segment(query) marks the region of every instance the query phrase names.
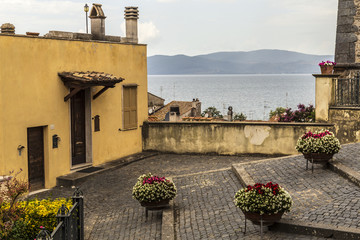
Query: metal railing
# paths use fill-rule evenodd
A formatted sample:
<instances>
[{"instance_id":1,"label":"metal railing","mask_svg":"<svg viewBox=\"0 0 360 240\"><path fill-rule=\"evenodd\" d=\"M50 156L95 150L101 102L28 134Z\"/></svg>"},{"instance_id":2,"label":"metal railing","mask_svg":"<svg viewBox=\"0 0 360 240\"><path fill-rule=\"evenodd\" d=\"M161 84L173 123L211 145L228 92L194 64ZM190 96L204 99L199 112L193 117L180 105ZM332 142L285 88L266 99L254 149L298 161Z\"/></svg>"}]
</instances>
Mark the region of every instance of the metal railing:
<instances>
[{"instance_id":1,"label":"metal railing","mask_svg":"<svg viewBox=\"0 0 360 240\"><path fill-rule=\"evenodd\" d=\"M64 205L60 208L56 216L58 224L54 231L51 234L46 228L42 228L36 238L36 240L84 240L84 206L83 193L77 188L74 193L72 197L73 205L70 210Z\"/></svg>"},{"instance_id":2,"label":"metal railing","mask_svg":"<svg viewBox=\"0 0 360 240\"><path fill-rule=\"evenodd\" d=\"M335 79L335 106L360 107L360 77L359 73L357 73L354 78L339 79Z\"/></svg>"}]
</instances>

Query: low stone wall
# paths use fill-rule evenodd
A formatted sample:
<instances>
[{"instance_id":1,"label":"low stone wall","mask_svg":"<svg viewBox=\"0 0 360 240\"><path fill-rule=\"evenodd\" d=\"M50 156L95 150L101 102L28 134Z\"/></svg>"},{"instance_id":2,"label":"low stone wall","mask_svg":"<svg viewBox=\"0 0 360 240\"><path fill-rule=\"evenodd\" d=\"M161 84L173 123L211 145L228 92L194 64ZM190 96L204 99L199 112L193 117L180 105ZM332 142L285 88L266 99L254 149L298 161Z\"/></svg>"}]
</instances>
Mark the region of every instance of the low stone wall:
<instances>
[{"instance_id":1,"label":"low stone wall","mask_svg":"<svg viewBox=\"0 0 360 240\"><path fill-rule=\"evenodd\" d=\"M143 127L143 150L149 150L165 152L184 153L197 153L202 154L213 153L225 155L248 154L256 153L259 154L284 154L282 155L297 154L295 147L298 138L307 131L312 130L328 129L334 131L335 129L333 124L325 123L257 123L241 122L237 123L221 122L178 122L174 123L168 122L144 122Z\"/></svg>"},{"instance_id":2,"label":"low stone wall","mask_svg":"<svg viewBox=\"0 0 360 240\"><path fill-rule=\"evenodd\" d=\"M330 107L329 112L329 121L335 125L335 131L336 135L339 139L342 144L360 142L360 107Z\"/></svg>"}]
</instances>

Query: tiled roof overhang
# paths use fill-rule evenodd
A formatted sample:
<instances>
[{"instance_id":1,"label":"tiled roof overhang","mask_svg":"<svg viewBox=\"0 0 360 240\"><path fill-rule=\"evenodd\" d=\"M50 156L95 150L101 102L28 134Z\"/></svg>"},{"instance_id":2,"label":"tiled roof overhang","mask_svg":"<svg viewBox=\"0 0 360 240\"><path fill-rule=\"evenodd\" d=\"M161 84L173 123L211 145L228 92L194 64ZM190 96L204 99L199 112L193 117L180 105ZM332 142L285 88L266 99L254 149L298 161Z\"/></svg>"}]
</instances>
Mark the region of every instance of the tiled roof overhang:
<instances>
[{"instance_id":1,"label":"tiled roof overhang","mask_svg":"<svg viewBox=\"0 0 360 240\"><path fill-rule=\"evenodd\" d=\"M104 86L101 90L93 96L93 100L97 98L109 88L114 88L116 84L121 82L125 79L116 77L114 75L101 72L62 72L58 74L66 87L70 87L71 91L66 97L65 95L64 101L66 101L72 97L78 92L84 89L95 86Z\"/></svg>"}]
</instances>

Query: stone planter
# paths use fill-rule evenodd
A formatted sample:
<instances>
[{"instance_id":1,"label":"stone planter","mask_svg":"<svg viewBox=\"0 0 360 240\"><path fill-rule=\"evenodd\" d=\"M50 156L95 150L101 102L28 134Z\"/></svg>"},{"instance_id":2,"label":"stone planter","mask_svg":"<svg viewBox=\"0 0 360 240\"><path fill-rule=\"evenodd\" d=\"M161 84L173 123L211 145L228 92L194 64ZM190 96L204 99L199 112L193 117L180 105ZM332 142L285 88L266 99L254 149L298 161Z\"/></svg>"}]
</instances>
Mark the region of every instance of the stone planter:
<instances>
[{"instance_id":1,"label":"stone planter","mask_svg":"<svg viewBox=\"0 0 360 240\"><path fill-rule=\"evenodd\" d=\"M245 214L246 219L250 220L253 224L257 225L261 225L261 220L263 221L262 224L264 226L268 226L272 225L276 222L279 221L284 213L285 212L280 212L276 214L270 214L272 215L266 214L260 215L259 213L245 212L243 210L244 216Z\"/></svg>"},{"instance_id":2,"label":"stone planter","mask_svg":"<svg viewBox=\"0 0 360 240\"><path fill-rule=\"evenodd\" d=\"M321 74L333 74L334 66L332 65L322 65L320 66L321 72Z\"/></svg>"}]
</instances>

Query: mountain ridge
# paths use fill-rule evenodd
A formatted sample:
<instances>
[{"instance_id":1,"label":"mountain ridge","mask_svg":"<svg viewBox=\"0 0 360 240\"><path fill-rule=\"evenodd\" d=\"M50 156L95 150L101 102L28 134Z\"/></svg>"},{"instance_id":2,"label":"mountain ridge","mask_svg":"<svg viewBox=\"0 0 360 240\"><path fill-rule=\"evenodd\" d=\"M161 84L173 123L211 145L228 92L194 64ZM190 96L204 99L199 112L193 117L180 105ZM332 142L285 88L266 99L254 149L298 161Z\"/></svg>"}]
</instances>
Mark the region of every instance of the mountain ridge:
<instances>
[{"instance_id":1,"label":"mountain ridge","mask_svg":"<svg viewBox=\"0 0 360 240\"><path fill-rule=\"evenodd\" d=\"M327 60L331 60L335 57L332 55L315 55L284 50L270 49L259 49L261 50L248 51L218 52L193 56L188 56L183 54L179 54L171 56L167 55L156 55L148 57L148 75L185 74L268 74L313 73L319 72L318 62Z\"/></svg>"}]
</instances>

